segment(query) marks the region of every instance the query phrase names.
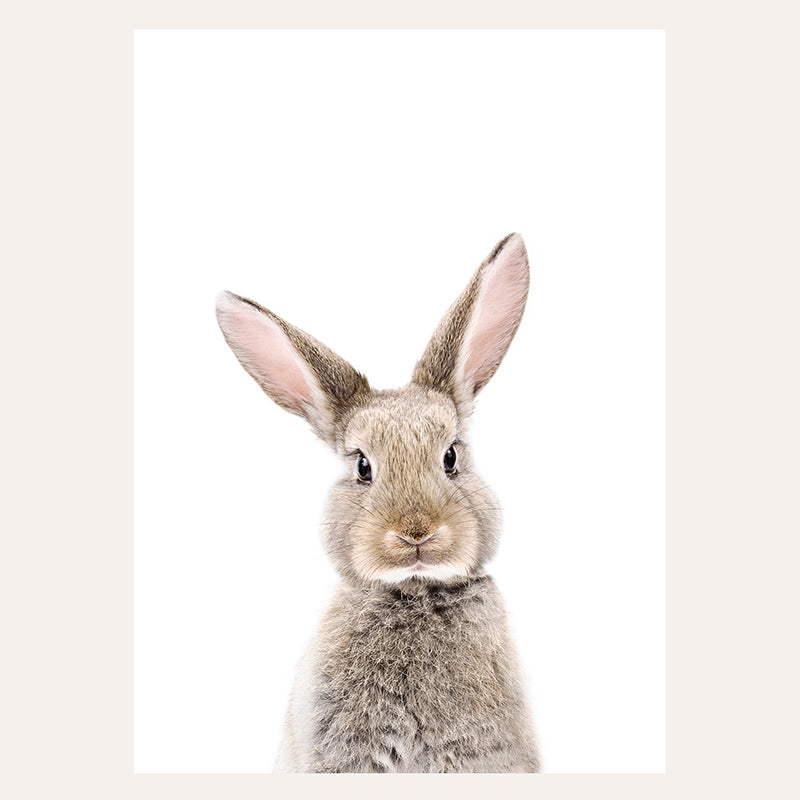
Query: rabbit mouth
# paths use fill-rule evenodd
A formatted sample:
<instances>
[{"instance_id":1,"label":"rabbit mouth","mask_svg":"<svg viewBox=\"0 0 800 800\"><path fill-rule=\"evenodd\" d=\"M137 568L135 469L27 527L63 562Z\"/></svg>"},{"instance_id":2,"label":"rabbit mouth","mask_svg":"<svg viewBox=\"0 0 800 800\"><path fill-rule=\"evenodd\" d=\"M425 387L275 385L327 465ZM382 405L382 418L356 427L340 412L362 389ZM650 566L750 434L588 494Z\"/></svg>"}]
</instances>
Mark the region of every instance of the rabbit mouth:
<instances>
[{"instance_id":1,"label":"rabbit mouth","mask_svg":"<svg viewBox=\"0 0 800 800\"><path fill-rule=\"evenodd\" d=\"M440 560L428 550L420 546L416 546L413 552L409 554L405 560L404 566L416 572L424 572L427 570L434 569L440 566Z\"/></svg>"},{"instance_id":2,"label":"rabbit mouth","mask_svg":"<svg viewBox=\"0 0 800 800\"><path fill-rule=\"evenodd\" d=\"M419 548L417 548L417 552L408 557L406 565L412 568L424 568L429 566L433 566L435 564L428 558L424 557Z\"/></svg>"},{"instance_id":3,"label":"rabbit mouth","mask_svg":"<svg viewBox=\"0 0 800 800\"><path fill-rule=\"evenodd\" d=\"M426 575L437 572L450 564L452 557L452 547L448 546L448 536L446 526L442 526L416 539L394 532L390 544L390 552L393 552L395 562L398 568L405 570L411 574Z\"/></svg>"},{"instance_id":4,"label":"rabbit mouth","mask_svg":"<svg viewBox=\"0 0 800 800\"><path fill-rule=\"evenodd\" d=\"M417 544L408 542L405 548L408 552L403 559L403 565L407 567L428 566L432 566L436 564L435 554L432 552L431 548L422 543Z\"/></svg>"}]
</instances>

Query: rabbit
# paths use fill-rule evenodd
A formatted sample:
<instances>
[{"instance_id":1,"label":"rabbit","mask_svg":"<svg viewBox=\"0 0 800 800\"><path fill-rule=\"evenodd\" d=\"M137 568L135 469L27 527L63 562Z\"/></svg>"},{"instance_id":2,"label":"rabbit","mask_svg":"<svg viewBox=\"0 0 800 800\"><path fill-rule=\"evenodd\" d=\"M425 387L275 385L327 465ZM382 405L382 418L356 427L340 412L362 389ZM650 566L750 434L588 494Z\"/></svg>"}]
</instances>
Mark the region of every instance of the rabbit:
<instances>
[{"instance_id":1,"label":"rabbit","mask_svg":"<svg viewBox=\"0 0 800 800\"><path fill-rule=\"evenodd\" d=\"M495 495L475 473L468 441L468 424L476 395L495 373L521 321L529 288L528 258L522 237L512 233L498 243L441 320L405 388L374 391L364 376L323 344L251 300L226 291L217 296L217 317L224 337L243 367L278 405L306 419L318 436L340 454L346 470L329 494L322 529L324 547L342 579L311 644L301 660L285 720L275 771L310 773L538 773L539 758L514 647L510 639L501 595L484 567L497 550L500 518Z\"/></svg>"}]
</instances>

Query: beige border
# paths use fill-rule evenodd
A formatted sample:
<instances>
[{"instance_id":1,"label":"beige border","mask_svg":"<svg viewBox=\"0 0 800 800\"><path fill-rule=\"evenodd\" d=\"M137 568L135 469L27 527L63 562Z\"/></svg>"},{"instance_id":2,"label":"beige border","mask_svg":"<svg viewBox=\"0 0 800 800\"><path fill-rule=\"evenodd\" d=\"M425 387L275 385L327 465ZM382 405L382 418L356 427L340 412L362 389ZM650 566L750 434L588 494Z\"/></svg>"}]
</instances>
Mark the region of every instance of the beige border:
<instances>
[{"instance_id":1,"label":"beige border","mask_svg":"<svg viewBox=\"0 0 800 800\"><path fill-rule=\"evenodd\" d=\"M796 728L785 703L798 695L781 687L797 674L796 618L797 519L789 526L787 497L797 493L797 243L797 21L787 19L788 2L730 3L631 0L474 3L410 0L392 5L376 2L220 2L54 0L12 4L0 27L3 67L3 362L5 369L2 504L12 512L2 526L3 633L0 779L7 798L261 798L275 794L426 796L446 789L474 796L536 794L537 798L795 797ZM131 754L132 333L131 132L132 30L176 28L665 28L668 33L668 168L668 747L666 776L468 776L383 778L351 776L133 776ZM794 265L793 287L776 285L787 265ZM757 433L746 428L758 416Z\"/></svg>"}]
</instances>

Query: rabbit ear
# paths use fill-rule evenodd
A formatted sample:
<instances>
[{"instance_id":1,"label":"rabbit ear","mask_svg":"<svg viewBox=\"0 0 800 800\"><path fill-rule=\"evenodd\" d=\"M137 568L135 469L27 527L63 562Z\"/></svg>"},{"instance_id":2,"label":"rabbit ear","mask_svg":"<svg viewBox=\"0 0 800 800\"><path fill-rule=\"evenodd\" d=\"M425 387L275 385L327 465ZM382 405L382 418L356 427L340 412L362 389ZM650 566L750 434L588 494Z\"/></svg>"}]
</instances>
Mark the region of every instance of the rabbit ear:
<instances>
[{"instance_id":1,"label":"rabbit ear","mask_svg":"<svg viewBox=\"0 0 800 800\"><path fill-rule=\"evenodd\" d=\"M368 381L349 364L314 338L252 301L229 292L221 292L217 297L216 312L219 325L227 342L242 365L268 396L285 409L306 419L321 438L331 444L335 443L335 430L338 419L357 399L370 391Z\"/></svg>"},{"instance_id":2,"label":"rabbit ear","mask_svg":"<svg viewBox=\"0 0 800 800\"><path fill-rule=\"evenodd\" d=\"M529 280L528 258L522 237L518 234L511 234L500 242L479 268L466 288L445 314L414 371L413 382L435 388L451 395L457 404L468 409L474 397L492 377L503 358L520 323L528 294Z\"/></svg>"}]
</instances>

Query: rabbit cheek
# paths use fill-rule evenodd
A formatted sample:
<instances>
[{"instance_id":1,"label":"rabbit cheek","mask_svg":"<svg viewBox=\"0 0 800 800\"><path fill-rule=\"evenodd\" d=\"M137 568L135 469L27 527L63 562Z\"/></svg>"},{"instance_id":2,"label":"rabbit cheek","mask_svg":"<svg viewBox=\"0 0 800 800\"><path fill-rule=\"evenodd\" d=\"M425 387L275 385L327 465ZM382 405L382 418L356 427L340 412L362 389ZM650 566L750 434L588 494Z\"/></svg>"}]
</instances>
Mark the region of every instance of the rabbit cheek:
<instances>
[{"instance_id":1,"label":"rabbit cheek","mask_svg":"<svg viewBox=\"0 0 800 800\"><path fill-rule=\"evenodd\" d=\"M386 531L377 530L373 525L361 523L352 527L352 566L355 572L363 579L367 581L373 581L378 579L384 571L393 566L391 554L387 553L385 545Z\"/></svg>"},{"instance_id":2,"label":"rabbit cheek","mask_svg":"<svg viewBox=\"0 0 800 800\"><path fill-rule=\"evenodd\" d=\"M436 562L450 565L459 575L466 576L479 566L479 542L477 530L471 520L463 520L459 525L446 526L445 530L447 535L433 543L437 545L436 551L432 554Z\"/></svg>"}]
</instances>

